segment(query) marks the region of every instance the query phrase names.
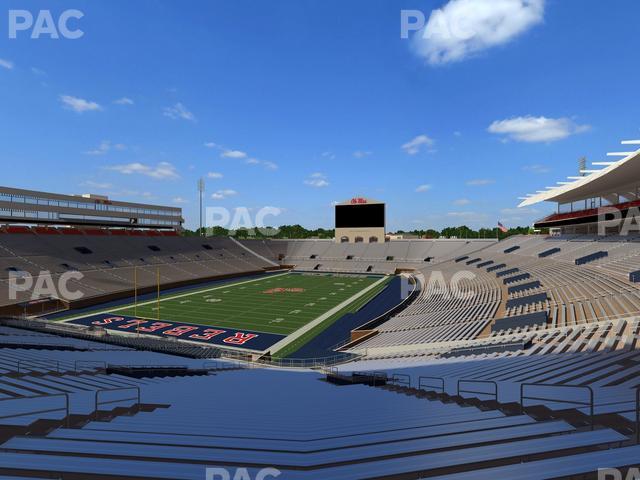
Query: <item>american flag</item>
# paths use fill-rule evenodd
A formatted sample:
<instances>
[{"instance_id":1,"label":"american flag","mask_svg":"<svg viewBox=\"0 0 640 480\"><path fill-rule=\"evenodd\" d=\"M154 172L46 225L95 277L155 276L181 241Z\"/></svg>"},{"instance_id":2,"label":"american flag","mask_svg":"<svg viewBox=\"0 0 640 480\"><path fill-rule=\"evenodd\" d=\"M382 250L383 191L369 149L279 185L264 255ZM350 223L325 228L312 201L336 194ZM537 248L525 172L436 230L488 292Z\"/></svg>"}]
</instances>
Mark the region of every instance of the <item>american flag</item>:
<instances>
[{"instance_id":1,"label":"american flag","mask_svg":"<svg viewBox=\"0 0 640 480\"><path fill-rule=\"evenodd\" d=\"M503 233L507 233L508 231L508 229L500 222L499 221L497 225L499 230Z\"/></svg>"}]
</instances>

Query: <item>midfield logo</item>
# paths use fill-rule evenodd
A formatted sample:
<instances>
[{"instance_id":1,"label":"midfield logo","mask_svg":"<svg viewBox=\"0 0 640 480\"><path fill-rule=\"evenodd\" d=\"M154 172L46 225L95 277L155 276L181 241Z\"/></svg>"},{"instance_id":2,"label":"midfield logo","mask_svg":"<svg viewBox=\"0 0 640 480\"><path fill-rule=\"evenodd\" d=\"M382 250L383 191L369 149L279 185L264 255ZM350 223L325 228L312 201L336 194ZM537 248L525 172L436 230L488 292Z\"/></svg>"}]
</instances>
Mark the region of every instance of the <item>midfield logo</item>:
<instances>
[{"instance_id":1,"label":"midfield logo","mask_svg":"<svg viewBox=\"0 0 640 480\"><path fill-rule=\"evenodd\" d=\"M262 293L266 294L285 293L301 293L305 292L305 288L273 288L263 291Z\"/></svg>"}]
</instances>

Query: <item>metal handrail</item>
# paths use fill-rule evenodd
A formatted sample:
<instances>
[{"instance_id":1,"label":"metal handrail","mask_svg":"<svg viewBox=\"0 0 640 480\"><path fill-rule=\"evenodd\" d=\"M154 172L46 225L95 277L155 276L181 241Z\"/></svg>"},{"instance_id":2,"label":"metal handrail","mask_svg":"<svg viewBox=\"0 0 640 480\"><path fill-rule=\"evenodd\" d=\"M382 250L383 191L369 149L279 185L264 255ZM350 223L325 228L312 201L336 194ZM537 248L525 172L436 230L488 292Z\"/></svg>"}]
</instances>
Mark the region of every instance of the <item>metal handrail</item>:
<instances>
[{"instance_id":1,"label":"metal handrail","mask_svg":"<svg viewBox=\"0 0 640 480\"><path fill-rule=\"evenodd\" d=\"M380 380L383 385L387 382L388 378L386 372L376 371L372 372L372 373L374 380L374 386L378 386L378 380Z\"/></svg>"},{"instance_id":2,"label":"metal handrail","mask_svg":"<svg viewBox=\"0 0 640 480\"><path fill-rule=\"evenodd\" d=\"M595 425L595 411L594 392L592 388L588 386L574 385L563 385L539 383L524 383L520 385L520 399L521 413L524 413L524 399L534 400L551 401L555 403L561 403L586 406L590 407L590 418L591 430L593 430ZM582 402L575 400L558 400L551 398L525 396L524 393L525 387L532 387L530 386L539 387L559 388L572 389L578 389L587 390L589 393L589 402Z\"/></svg>"},{"instance_id":3,"label":"metal handrail","mask_svg":"<svg viewBox=\"0 0 640 480\"><path fill-rule=\"evenodd\" d=\"M78 371L78 366L81 364L91 364L95 365L97 364L101 365L104 370L108 369L107 368L107 364L105 361L85 360L75 360L74 363L74 369L77 373Z\"/></svg>"},{"instance_id":4,"label":"metal handrail","mask_svg":"<svg viewBox=\"0 0 640 480\"><path fill-rule=\"evenodd\" d=\"M43 369L51 371L55 371L48 368L49 363L55 363L56 367L56 372L60 374L60 361L53 361L49 362L33 360L16 360L17 368L17 373L20 373L20 369L21 365L31 365L37 368Z\"/></svg>"},{"instance_id":5,"label":"metal handrail","mask_svg":"<svg viewBox=\"0 0 640 480\"><path fill-rule=\"evenodd\" d=\"M391 382L393 383L397 383L399 385L405 385L408 387L412 386L411 385L411 379L410 375L406 374L393 373L391 378Z\"/></svg>"},{"instance_id":6,"label":"metal handrail","mask_svg":"<svg viewBox=\"0 0 640 480\"><path fill-rule=\"evenodd\" d=\"M438 387L434 385L430 385L425 383L423 385L423 379L428 380L437 380L441 382L443 384L440 386L438 386L441 390L441 393L445 394L445 378L443 377L421 376L417 379L419 380L418 387L418 389L422 389L423 386L433 388L434 388Z\"/></svg>"},{"instance_id":7,"label":"metal handrail","mask_svg":"<svg viewBox=\"0 0 640 480\"><path fill-rule=\"evenodd\" d=\"M387 372L383 371L374 371L372 372L371 372L373 376L380 378L384 378L385 382L388 378Z\"/></svg>"},{"instance_id":8,"label":"metal handrail","mask_svg":"<svg viewBox=\"0 0 640 480\"><path fill-rule=\"evenodd\" d=\"M457 396L460 396L460 393L469 393L476 394L489 395L494 397L496 402L498 402L499 394L498 396L499 388L498 383L494 381L488 380L464 379L459 379L457 382ZM461 390L461 383L470 383L485 384L489 384L494 386L494 392L488 392L469 390Z\"/></svg>"},{"instance_id":9,"label":"metal handrail","mask_svg":"<svg viewBox=\"0 0 640 480\"><path fill-rule=\"evenodd\" d=\"M208 370L223 370L232 369L247 368L242 364L225 362L221 361L213 360L203 361L202 368Z\"/></svg>"},{"instance_id":10,"label":"metal handrail","mask_svg":"<svg viewBox=\"0 0 640 480\"><path fill-rule=\"evenodd\" d=\"M69 427L70 407L69 393L62 393L58 394L48 394L31 396L23 397L16 397L0 399L0 402L9 401L15 401L40 398L44 398L65 397L65 408L55 408L43 410L39 410L23 413L13 415L3 416L0 417L1 419L17 417L58 411L65 410L65 425Z\"/></svg>"},{"instance_id":11,"label":"metal handrail","mask_svg":"<svg viewBox=\"0 0 640 480\"><path fill-rule=\"evenodd\" d=\"M108 364L107 367L120 368L175 368L173 369L180 368L188 368L188 365L175 365L153 364Z\"/></svg>"},{"instance_id":12,"label":"metal handrail","mask_svg":"<svg viewBox=\"0 0 640 480\"><path fill-rule=\"evenodd\" d=\"M96 390L95 395L95 416L97 419L98 409L100 405L115 403L132 400L136 400L137 404L141 404L141 392L140 387L136 386L131 387L124 387L105 389ZM100 402L99 399L99 395L102 393L118 391L125 391L127 390L136 390L138 396L131 398L126 398L108 401Z\"/></svg>"}]
</instances>

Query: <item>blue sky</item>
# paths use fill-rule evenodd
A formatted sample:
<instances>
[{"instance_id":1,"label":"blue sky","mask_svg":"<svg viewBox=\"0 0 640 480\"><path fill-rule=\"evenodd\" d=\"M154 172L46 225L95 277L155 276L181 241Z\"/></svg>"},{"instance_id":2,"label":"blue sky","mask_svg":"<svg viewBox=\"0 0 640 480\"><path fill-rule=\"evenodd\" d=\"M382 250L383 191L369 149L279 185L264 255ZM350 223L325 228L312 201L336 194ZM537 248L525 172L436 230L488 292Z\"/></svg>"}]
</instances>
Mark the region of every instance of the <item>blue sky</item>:
<instances>
[{"instance_id":1,"label":"blue sky","mask_svg":"<svg viewBox=\"0 0 640 480\"><path fill-rule=\"evenodd\" d=\"M64 0L52 1L7 0L0 11L0 149L3 185L68 193L102 193L121 200L181 205L191 228L197 223L197 178L207 177L207 205L257 209L267 205L283 209L275 223L299 223L308 227L332 226L332 202L363 195L388 202L388 229L439 228L451 225L494 226L499 219L508 226L525 225L551 211L551 204L516 211L517 197L543 188L576 173L579 156L602 162L607 151L620 150L619 140L640 138L637 52L640 41L634 21L640 14L640 3L633 0L462 0L440 1L335 0L99 1ZM85 32L80 39L29 38L29 31L8 39L8 17L10 9L37 11L49 8L54 18L67 9L79 9L85 17L69 24ZM400 37L401 9L421 10L429 23L407 40ZM461 23L468 34L447 34L447 27Z\"/></svg>"}]
</instances>

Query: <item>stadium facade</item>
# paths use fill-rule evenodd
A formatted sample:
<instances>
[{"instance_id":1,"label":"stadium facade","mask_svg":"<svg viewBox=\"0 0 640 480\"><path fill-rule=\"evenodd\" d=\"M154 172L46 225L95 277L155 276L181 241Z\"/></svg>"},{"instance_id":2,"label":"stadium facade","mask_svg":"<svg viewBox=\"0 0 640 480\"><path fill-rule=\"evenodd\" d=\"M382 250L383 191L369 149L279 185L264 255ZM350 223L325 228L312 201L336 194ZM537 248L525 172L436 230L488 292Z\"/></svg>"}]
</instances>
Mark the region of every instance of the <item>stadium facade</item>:
<instances>
[{"instance_id":1,"label":"stadium facade","mask_svg":"<svg viewBox=\"0 0 640 480\"><path fill-rule=\"evenodd\" d=\"M5 187L0 187L0 223L12 224L69 225L107 227L144 228L181 230L184 221L181 208L110 200L107 196L91 194L81 195L68 195Z\"/></svg>"},{"instance_id":2,"label":"stadium facade","mask_svg":"<svg viewBox=\"0 0 640 480\"><path fill-rule=\"evenodd\" d=\"M620 158L619 160L594 162L592 166L604 168L580 170L580 176L572 176L554 186L522 198L521 207L533 205L545 201L557 203L556 212L536 222L535 228L550 228L558 232L570 234L595 234L602 233L613 234L622 232L624 221L628 215L635 216L640 205L640 152L636 151L611 152L606 155ZM629 140L621 142L626 147L640 144L640 140Z\"/></svg>"}]
</instances>

